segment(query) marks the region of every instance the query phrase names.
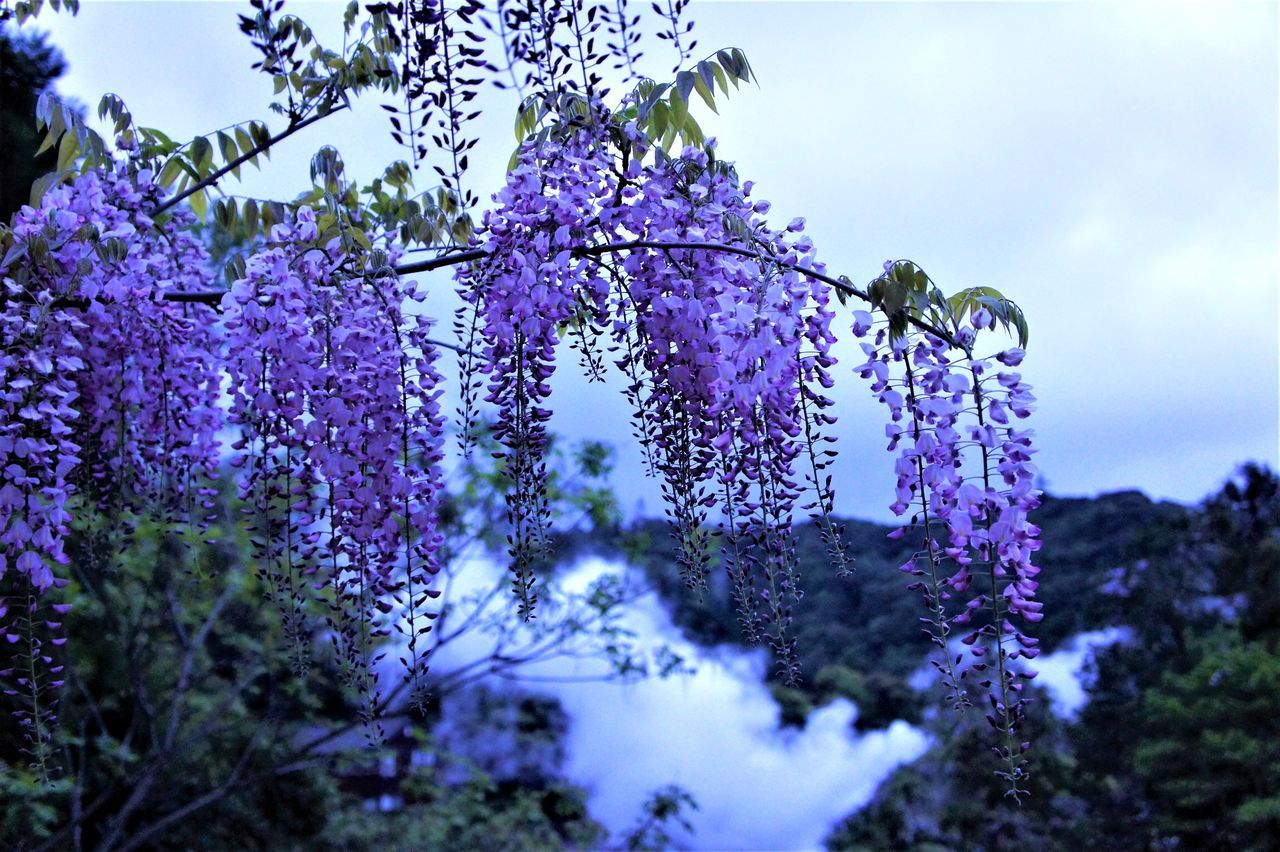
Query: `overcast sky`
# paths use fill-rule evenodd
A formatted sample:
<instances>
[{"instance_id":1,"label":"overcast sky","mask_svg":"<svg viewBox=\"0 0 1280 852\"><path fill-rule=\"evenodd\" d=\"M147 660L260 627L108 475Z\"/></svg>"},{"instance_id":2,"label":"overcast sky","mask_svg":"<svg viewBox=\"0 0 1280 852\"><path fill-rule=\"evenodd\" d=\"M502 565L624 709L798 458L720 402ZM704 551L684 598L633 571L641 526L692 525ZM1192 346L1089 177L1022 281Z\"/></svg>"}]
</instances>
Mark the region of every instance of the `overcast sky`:
<instances>
[{"instance_id":1,"label":"overcast sky","mask_svg":"<svg viewBox=\"0 0 1280 852\"><path fill-rule=\"evenodd\" d=\"M702 49L733 45L746 50L761 86L741 90L703 123L783 222L802 215L829 268L861 282L876 276L885 258L912 257L948 292L974 285L994 286L1023 305L1033 332L1024 372L1037 389L1041 466L1051 491L1076 495L1136 486L1155 496L1194 502L1216 488L1237 464L1250 458L1277 465L1280 383L1277 342L1277 4L697 2L691 9ZM248 70L253 57L235 25L244 3L163 2L133 3L86 0L78 18L42 17L71 64L60 90L94 106L104 90L122 95L139 121L184 137L265 114L270 83ZM892 493L892 461L883 450L881 415L862 382L846 371L840 383L838 506L845 513L884 519ZM353 174L367 180L400 154L372 102L351 115L335 116L291 140L264 174L249 177L244 191L290 197L305 186L307 157L321 144L336 144ZM638 454L628 449L627 412L615 388L582 387L565 356L553 429L572 436L610 439L623 451L618 483L628 505L659 512L656 487L639 482ZM512 143L510 101L490 100L471 185L485 196L497 188ZM322 33L337 33L342 3L290 2ZM672 62L651 39L651 75L669 73Z\"/></svg>"}]
</instances>

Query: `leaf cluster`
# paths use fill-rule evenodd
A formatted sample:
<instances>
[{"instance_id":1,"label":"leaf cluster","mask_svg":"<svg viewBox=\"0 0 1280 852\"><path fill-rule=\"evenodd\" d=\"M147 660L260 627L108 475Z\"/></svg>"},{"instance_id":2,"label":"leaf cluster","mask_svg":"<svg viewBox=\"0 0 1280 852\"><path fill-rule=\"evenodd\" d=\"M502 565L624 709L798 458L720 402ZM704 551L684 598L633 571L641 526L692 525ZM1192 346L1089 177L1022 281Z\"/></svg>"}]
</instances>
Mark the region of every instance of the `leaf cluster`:
<instances>
[{"instance_id":1,"label":"leaf cluster","mask_svg":"<svg viewBox=\"0 0 1280 852\"><path fill-rule=\"evenodd\" d=\"M913 320L922 320L950 334L958 333L965 321L980 309L985 308L992 314L993 321L1010 334L1017 333L1018 346L1025 346L1029 339L1029 327L1021 308L994 288L982 286L967 288L948 297L917 264L908 260L886 262L884 273L872 281L866 290L871 305L884 313L888 320L891 338L899 339L907 334ZM842 303L847 302L847 294L837 290ZM850 288L853 282L843 279Z\"/></svg>"}]
</instances>

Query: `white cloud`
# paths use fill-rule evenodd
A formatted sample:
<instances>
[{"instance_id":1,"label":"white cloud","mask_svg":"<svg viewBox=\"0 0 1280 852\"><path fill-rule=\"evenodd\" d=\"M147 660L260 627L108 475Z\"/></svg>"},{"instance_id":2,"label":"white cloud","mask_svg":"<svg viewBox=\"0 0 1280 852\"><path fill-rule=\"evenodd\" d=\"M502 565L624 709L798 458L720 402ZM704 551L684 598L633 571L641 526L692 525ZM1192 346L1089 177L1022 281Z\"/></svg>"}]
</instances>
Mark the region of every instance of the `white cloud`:
<instances>
[{"instance_id":1,"label":"white cloud","mask_svg":"<svg viewBox=\"0 0 1280 852\"><path fill-rule=\"evenodd\" d=\"M567 773L590 790L591 812L616 832L632 827L649 792L673 782L689 790L700 807L689 815L696 831L682 843L696 849L816 849L833 824L868 801L894 768L921 756L929 744L924 732L900 721L883 730L860 734L851 727L857 708L841 699L814 712L803 730L779 730L779 709L761 680L766 660L762 653L745 654L733 647L708 650L684 641L655 595L649 594L628 611L625 624L639 634L641 645L671 644L697 671L692 675L622 685L602 682L541 684L538 688L559 698L572 718ZM620 571L622 566L589 558L564 577L566 587L581 589L603 573ZM600 670L598 663L560 661L528 671L539 677L571 677Z\"/></svg>"},{"instance_id":2,"label":"white cloud","mask_svg":"<svg viewBox=\"0 0 1280 852\"><path fill-rule=\"evenodd\" d=\"M1073 720L1088 700L1085 668L1096 649L1104 648L1117 642L1130 641L1133 631L1122 626L1080 633L1055 652L1038 657L1030 666L1038 673L1036 684L1048 693L1053 709L1057 715Z\"/></svg>"}]
</instances>

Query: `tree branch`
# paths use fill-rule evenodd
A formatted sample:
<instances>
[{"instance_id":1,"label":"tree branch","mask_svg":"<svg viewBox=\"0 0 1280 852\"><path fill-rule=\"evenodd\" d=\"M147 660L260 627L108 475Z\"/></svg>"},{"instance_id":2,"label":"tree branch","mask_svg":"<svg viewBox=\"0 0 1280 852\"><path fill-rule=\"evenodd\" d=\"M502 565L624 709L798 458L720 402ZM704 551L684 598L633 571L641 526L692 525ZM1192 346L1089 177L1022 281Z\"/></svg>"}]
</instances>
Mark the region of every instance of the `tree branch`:
<instances>
[{"instance_id":1,"label":"tree branch","mask_svg":"<svg viewBox=\"0 0 1280 852\"><path fill-rule=\"evenodd\" d=\"M319 112L305 119L291 124L279 133L251 149L180 193L173 196L150 213L153 217L165 212L191 196L215 184L225 175L294 134L327 116L346 108L342 103L323 112Z\"/></svg>"},{"instance_id":2,"label":"tree branch","mask_svg":"<svg viewBox=\"0 0 1280 852\"><path fill-rule=\"evenodd\" d=\"M204 646L221 612L239 587L239 576L233 575L230 581L215 601L208 615L195 636L190 642L185 642L186 648L172 700L168 724L163 740L165 749L170 749L176 737L181 719L181 711L184 698L190 683L196 655ZM175 617L175 626L178 630L180 639L183 639L180 625Z\"/></svg>"},{"instance_id":3,"label":"tree branch","mask_svg":"<svg viewBox=\"0 0 1280 852\"><path fill-rule=\"evenodd\" d=\"M135 833L121 847L121 852L127 852L140 846L152 837L171 825L228 795L233 789L257 747L259 736L265 727L265 722L258 727L233 768L223 782L213 789Z\"/></svg>"},{"instance_id":4,"label":"tree branch","mask_svg":"<svg viewBox=\"0 0 1280 852\"><path fill-rule=\"evenodd\" d=\"M760 254L748 248L728 244L691 241L669 241L636 240L620 243L612 243L579 248L573 251L573 256L590 257L645 249L665 251L676 249L717 252L759 260ZM398 275L407 275L450 267L482 259L490 254L486 249L472 249L431 259L403 264L394 268ZM787 262L774 256L767 259L870 304L872 300L866 291L802 264ZM162 300L181 303L197 303L217 306L227 291L192 291L161 294ZM908 316L908 323L954 345L955 340L949 332L917 317ZM86 308L90 300L77 298L66 298L53 300L52 307ZM462 347L440 341L430 341L435 344L461 353Z\"/></svg>"}]
</instances>

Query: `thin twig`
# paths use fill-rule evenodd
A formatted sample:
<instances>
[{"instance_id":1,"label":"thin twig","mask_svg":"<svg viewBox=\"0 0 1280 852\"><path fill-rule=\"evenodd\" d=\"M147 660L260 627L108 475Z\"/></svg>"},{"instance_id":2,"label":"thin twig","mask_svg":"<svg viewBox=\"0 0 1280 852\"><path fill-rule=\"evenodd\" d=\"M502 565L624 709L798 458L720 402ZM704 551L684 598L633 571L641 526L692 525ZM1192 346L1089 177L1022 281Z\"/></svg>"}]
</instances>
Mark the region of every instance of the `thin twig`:
<instances>
[{"instance_id":1,"label":"thin twig","mask_svg":"<svg viewBox=\"0 0 1280 852\"><path fill-rule=\"evenodd\" d=\"M193 195L216 183L225 175L292 135L327 116L346 108L345 104L339 104L323 112L318 112L310 117L291 124L275 136L269 138L183 191L173 196L160 205L151 213L152 217L159 215Z\"/></svg>"}]
</instances>

